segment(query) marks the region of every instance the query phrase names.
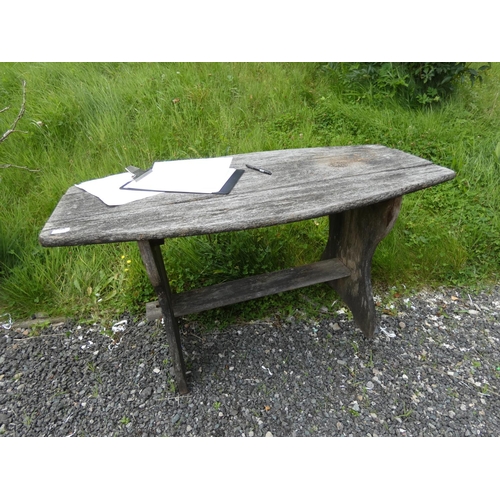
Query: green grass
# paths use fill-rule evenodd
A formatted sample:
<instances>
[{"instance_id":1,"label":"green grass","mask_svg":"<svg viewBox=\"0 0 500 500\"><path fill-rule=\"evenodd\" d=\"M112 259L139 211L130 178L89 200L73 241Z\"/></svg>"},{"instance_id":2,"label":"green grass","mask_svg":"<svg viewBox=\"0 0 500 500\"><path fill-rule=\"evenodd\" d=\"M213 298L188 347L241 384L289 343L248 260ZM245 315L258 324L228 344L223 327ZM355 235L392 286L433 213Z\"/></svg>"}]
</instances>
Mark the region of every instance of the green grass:
<instances>
[{"instance_id":1,"label":"green grass","mask_svg":"<svg viewBox=\"0 0 500 500\"><path fill-rule=\"evenodd\" d=\"M498 280L500 265L500 162L494 151L500 140L500 64L494 64L482 85L463 85L451 100L429 109L412 109L391 99L377 100L359 90L348 89L319 63L170 63L166 64L70 63L0 63L0 109L10 105L11 109L0 114L0 134L9 128L16 116L22 99L22 78L28 83L26 111L17 128L28 133L14 133L0 145L0 164L10 163L40 170L36 173L14 168L0 169L0 313L9 312L17 319L41 311L78 317L116 315L125 310L142 311L146 301L154 297L134 244L45 249L37 243L38 234L62 195L74 183L122 171L125 165L147 168L156 160L207 157L272 149L378 143L421 156L458 172L454 181L406 196L396 227L378 247L373 264L374 286L386 284L411 287L446 285L481 287ZM312 261L319 257L326 241L326 219L244 232L171 240L164 246L164 254L174 290L181 290ZM318 303L328 303L333 296L321 286L304 292L293 292L231 308L231 314L257 316L274 309L289 312L300 306L305 292ZM217 311L206 318L223 317L225 312Z\"/></svg>"}]
</instances>

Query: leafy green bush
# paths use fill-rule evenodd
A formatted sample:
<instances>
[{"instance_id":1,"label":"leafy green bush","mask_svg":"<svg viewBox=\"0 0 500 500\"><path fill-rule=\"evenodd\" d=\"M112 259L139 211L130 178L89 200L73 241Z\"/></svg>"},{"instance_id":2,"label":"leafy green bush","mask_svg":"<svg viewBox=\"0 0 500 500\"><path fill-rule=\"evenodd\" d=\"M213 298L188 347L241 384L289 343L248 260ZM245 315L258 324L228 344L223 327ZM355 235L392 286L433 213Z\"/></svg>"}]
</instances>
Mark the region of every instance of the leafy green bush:
<instances>
[{"instance_id":1,"label":"leafy green bush","mask_svg":"<svg viewBox=\"0 0 500 500\"><path fill-rule=\"evenodd\" d=\"M474 68L471 63L459 62L411 62L407 63L379 62L371 62L369 63L329 63L328 67L340 76L350 90L357 90L362 98L369 96L377 99L391 97L401 98L411 105L425 105L437 102L451 95L455 89L456 83L463 82L468 78L472 86L476 80L482 82L483 74L491 68L491 63Z\"/></svg>"}]
</instances>

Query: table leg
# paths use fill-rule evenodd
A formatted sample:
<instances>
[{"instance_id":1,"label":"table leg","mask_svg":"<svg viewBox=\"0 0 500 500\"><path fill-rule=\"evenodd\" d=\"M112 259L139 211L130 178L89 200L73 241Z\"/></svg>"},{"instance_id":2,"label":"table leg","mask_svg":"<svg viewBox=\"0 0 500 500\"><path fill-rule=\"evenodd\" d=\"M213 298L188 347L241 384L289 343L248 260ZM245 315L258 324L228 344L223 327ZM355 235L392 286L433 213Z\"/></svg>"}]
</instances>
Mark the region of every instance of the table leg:
<instances>
[{"instance_id":1,"label":"table leg","mask_svg":"<svg viewBox=\"0 0 500 500\"><path fill-rule=\"evenodd\" d=\"M178 324L173 311L171 290L165 268L160 245L163 244L163 240L153 240L149 241L138 241L140 253L150 280L158 296L160 306L162 313L168 342L174 370L174 375L177 388L181 394L186 394L189 392L186 380L185 366L182 351Z\"/></svg>"},{"instance_id":2,"label":"table leg","mask_svg":"<svg viewBox=\"0 0 500 500\"><path fill-rule=\"evenodd\" d=\"M367 338L373 338L377 325L371 282L371 264L373 255L377 246L390 231L398 217L402 200L402 196L367 206L329 215L329 238L322 258L340 258L345 265L351 270L351 276L327 283L337 291L352 312L354 319Z\"/></svg>"}]
</instances>

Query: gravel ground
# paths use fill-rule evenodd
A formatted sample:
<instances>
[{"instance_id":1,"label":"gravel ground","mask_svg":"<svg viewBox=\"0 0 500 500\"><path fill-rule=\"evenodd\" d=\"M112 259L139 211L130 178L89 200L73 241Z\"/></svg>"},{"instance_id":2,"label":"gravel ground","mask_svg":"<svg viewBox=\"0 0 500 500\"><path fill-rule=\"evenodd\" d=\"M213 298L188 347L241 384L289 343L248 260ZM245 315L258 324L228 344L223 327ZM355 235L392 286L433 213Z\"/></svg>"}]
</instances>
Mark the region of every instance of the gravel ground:
<instances>
[{"instance_id":1,"label":"gravel ground","mask_svg":"<svg viewBox=\"0 0 500 500\"><path fill-rule=\"evenodd\" d=\"M58 324L37 331L17 328L0 329L0 435L8 436L500 436L500 285L492 290L476 294L455 290L425 291L407 298L376 297L381 330L373 341L365 340L342 305L336 303L318 319L275 318L202 333L195 323L180 325L192 392L184 397L174 393L168 351L160 324L126 316L113 332L98 325Z\"/></svg>"}]
</instances>

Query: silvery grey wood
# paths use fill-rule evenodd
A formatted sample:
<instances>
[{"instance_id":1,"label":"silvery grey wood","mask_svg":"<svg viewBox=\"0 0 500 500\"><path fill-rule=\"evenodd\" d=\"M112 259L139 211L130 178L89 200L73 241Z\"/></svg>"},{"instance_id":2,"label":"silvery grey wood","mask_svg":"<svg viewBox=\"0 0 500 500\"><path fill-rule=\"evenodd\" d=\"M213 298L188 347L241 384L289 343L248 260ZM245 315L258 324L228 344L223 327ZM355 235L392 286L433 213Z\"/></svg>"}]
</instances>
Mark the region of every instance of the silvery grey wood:
<instances>
[{"instance_id":1,"label":"silvery grey wood","mask_svg":"<svg viewBox=\"0 0 500 500\"><path fill-rule=\"evenodd\" d=\"M206 195L179 193L162 193L153 197L116 207L109 207L92 195L74 186L64 195L41 232L39 239L42 246L64 246L147 240L241 230L292 222L345 211L396 197L452 179L456 175L453 171L407 153L377 145L330 147L282 150L233 155L232 167L245 169L246 163L272 171L272 176L247 169L229 195Z\"/></svg>"},{"instance_id":2,"label":"silvery grey wood","mask_svg":"<svg viewBox=\"0 0 500 500\"><path fill-rule=\"evenodd\" d=\"M158 295L158 301L171 353L177 389L183 394L188 392L185 367L176 317L317 283L328 282L350 308L358 325L367 337L373 337L377 325L371 285L371 260L377 245L389 232L397 219L403 195L452 179L456 175L453 171L407 153L377 145L366 146L311 148L252 153L233 156L232 167L243 168L246 163L271 171L272 176L248 169L229 195L202 195L168 193L117 207L108 207L97 198L76 187L71 187L63 197L42 230L39 239L43 246L63 246L138 241L140 252L150 280ZM216 285L176 295L171 292L160 249L164 238L242 230L303 220L329 215L329 235L326 247L320 262ZM156 306L149 304L147 312L156 316Z\"/></svg>"}]
</instances>

